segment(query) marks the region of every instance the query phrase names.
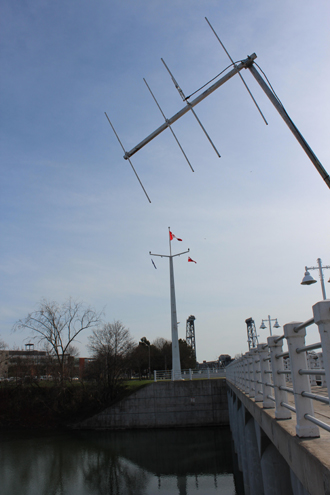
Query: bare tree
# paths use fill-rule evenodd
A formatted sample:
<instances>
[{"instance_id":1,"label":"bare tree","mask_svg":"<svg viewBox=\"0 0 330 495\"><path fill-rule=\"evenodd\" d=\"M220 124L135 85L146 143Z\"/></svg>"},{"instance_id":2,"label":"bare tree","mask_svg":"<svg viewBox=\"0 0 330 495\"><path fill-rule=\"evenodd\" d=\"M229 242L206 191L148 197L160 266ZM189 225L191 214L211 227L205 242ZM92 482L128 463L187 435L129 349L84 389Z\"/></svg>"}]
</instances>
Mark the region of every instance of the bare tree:
<instances>
[{"instance_id":1,"label":"bare tree","mask_svg":"<svg viewBox=\"0 0 330 495\"><path fill-rule=\"evenodd\" d=\"M3 363L5 363L8 359L8 350L6 353L5 351L8 346L7 345L0 337L0 378L5 372L5 367L3 367Z\"/></svg>"},{"instance_id":2,"label":"bare tree","mask_svg":"<svg viewBox=\"0 0 330 495\"><path fill-rule=\"evenodd\" d=\"M7 344L5 344L5 343L0 337L0 350L5 350L7 348Z\"/></svg>"},{"instance_id":3,"label":"bare tree","mask_svg":"<svg viewBox=\"0 0 330 495\"><path fill-rule=\"evenodd\" d=\"M107 386L114 387L122 377L124 372L127 368L129 358L135 345L134 341L131 336L129 330L119 320L112 323L107 323L101 328L93 330L92 334L89 338L89 342L88 347L100 365L100 371Z\"/></svg>"},{"instance_id":4,"label":"bare tree","mask_svg":"<svg viewBox=\"0 0 330 495\"><path fill-rule=\"evenodd\" d=\"M39 308L24 319L17 322L14 326L13 330L27 329L32 331L34 339L45 344L50 348L58 363L61 381L63 382L65 365L65 358L77 337L81 332L87 329L96 327L101 321L101 314L80 302L75 302L71 298L61 305L55 302L51 302L44 299L39 303Z\"/></svg>"}]
</instances>

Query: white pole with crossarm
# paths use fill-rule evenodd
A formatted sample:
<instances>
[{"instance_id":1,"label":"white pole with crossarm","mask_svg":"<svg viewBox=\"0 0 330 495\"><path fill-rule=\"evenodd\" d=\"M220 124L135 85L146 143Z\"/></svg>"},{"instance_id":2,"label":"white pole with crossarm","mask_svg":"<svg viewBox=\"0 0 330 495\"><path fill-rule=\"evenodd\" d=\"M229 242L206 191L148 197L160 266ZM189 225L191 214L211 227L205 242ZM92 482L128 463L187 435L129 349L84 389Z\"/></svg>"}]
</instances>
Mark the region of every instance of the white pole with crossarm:
<instances>
[{"instance_id":1,"label":"white pole with crossarm","mask_svg":"<svg viewBox=\"0 0 330 495\"><path fill-rule=\"evenodd\" d=\"M169 258L170 284L170 290L171 312L171 327L172 349L172 380L181 380L181 370L180 357L178 337L178 326L176 306L175 288L174 279L173 258L189 252L189 248L187 251L173 255L171 249L171 243L170 226L169 229L169 239L170 255L153 254L150 252L148 253L152 256L156 256L165 257Z\"/></svg>"}]
</instances>

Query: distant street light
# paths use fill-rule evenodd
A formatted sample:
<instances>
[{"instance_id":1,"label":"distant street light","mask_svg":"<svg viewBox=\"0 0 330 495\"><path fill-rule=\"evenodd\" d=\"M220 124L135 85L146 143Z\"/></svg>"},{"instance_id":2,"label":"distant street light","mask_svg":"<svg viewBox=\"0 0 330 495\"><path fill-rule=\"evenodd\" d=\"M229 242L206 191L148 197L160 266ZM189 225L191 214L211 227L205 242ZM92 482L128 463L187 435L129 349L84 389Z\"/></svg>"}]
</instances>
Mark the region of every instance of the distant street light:
<instances>
[{"instance_id":1,"label":"distant street light","mask_svg":"<svg viewBox=\"0 0 330 495\"><path fill-rule=\"evenodd\" d=\"M322 262L320 258L317 259L318 266L316 267L309 267L305 266L305 275L301 283L301 285L310 285L316 283L317 281L310 275L309 270L319 270L319 274L321 282L321 286L322 290L323 300L326 300L326 294L324 282L323 271L325 269L330 269L330 266L322 266ZM330 277L328 281L329 283L330 281Z\"/></svg>"},{"instance_id":2,"label":"distant street light","mask_svg":"<svg viewBox=\"0 0 330 495\"><path fill-rule=\"evenodd\" d=\"M275 321L274 328L280 328L280 325L278 323L277 318L272 320L268 314L268 318L266 319L262 319L262 322L260 326L260 329L265 329L267 328L264 322L267 321L268 321L270 334L272 337L272 329L271 322L274 321Z\"/></svg>"},{"instance_id":3,"label":"distant street light","mask_svg":"<svg viewBox=\"0 0 330 495\"><path fill-rule=\"evenodd\" d=\"M148 347L149 354L148 352L149 361L148 378L150 379L151 368L150 363L150 348L151 344L150 343L146 338L147 337L144 337L140 340L139 345L140 345Z\"/></svg>"}]
</instances>

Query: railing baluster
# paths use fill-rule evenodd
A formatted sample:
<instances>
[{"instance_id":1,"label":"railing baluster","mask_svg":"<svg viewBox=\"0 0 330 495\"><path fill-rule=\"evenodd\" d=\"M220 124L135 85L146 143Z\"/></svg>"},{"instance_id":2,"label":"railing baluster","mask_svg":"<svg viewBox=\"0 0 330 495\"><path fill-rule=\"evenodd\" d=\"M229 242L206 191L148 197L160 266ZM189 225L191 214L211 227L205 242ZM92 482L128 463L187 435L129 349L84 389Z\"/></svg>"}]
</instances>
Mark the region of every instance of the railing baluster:
<instances>
[{"instance_id":1,"label":"railing baluster","mask_svg":"<svg viewBox=\"0 0 330 495\"><path fill-rule=\"evenodd\" d=\"M260 379L261 372L260 363L260 358L259 353L257 348L251 350L253 363L253 374L255 393L255 402L262 402L263 400L263 395L260 389L258 382Z\"/></svg>"},{"instance_id":2,"label":"railing baluster","mask_svg":"<svg viewBox=\"0 0 330 495\"><path fill-rule=\"evenodd\" d=\"M286 408L282 406L282 402L287 404L287 392L282 389L281 391L280 386L285 387L285 378L284 374L278 374L277 371L282 371L284 367L283 362L283 357L276 358L276 355L282 354L283 340L278 340L278 336L271 336L267 339L269 347L271 358L271 367L274 385L275 399L276 408L275 411L275 419L291 419L291 412Z\"/></svg>"},{"instance_id":3,"label":"railing baluster","mask_svg":"<svg viewBox=\"0 0 330 495\"><path fill-rule=\"evenodd\" d=\"M248 357L248 353L245 353L243 357L244 359L244 390L247 395L249 395L250 390L249 373L249 366Z\"/></svg>"},{"instance_id":4,"label":"railing baluster","mask_svg":"<svg viewBox=\"0 0 330 495\"><path fill-rule=\"evenodd\" d=\"M325 300L319 302L313 306L314 321L316 325L317 324L321 340L322 345L323 361L323 367L325 371L326 380L327 384L330 384L330 300Z\"/></svg>"},{"instance_id":5,"label":"railing baluster","mask_svg":"<svg viewBox=\"0 0 330 495\"><path fill-rule=\"evenodd\" d=\"M269 377L266 372L270 370L270 362L268 358L268 347L265 348L265 344L261 343L257 347L259 353L260 361L261 377L263 393L263 408L275 408L274 403L268 397L272 392L272 388L268 385Z\"/></svg>"},{"instance_id":6,"label":"railing baluster","mask_svg":"<svg viewBox=\"0 0 330 495\"><path fill-rule=\"evenodd\" d=\"M249 387L249 396L250 398L254 398L255 396L255 388L254 379L253 366L253 362L252 351L249 351L247 354L248 373Z\"/></svg>"},{"instance_id":7,"label":"railing baluster","mask_svg":"<svg viewBox=\"0 0 330 495\"><path fill-rule=\"evenodd\" d=\"M330 299L319 302L313 306L314 317L302 322L294 322L284 325L284 336L269 336L267 344L260 344L234 361L227 367L226 374L227 380L256 402L263 402L263 408L275 408L275 419L288 419L292 417L290 411L296 413L296 432L298 437L305 438L312 438L319 437L319 427L330 432L330 426L314 416L314 401L330 405L329 395L324 394L324 390L320 389L321 395L311 392L311 385L320 385L322 379L322 388L330 382ZM306 328L314 323L318 326L321 342L305 346ZM288 392L294 395L295 407L288 403ZM283 339L287 340L288 352L282 352ZM321 349L319 353L307 354L317 349ZM290 380L292 388L287 385Z\"/></svg>"},{"instance_id":8,"label":"railing baluster","mask_svg":"<svg viewBox=\"0 0 330 495\"><path fill-rule=\"evenodd\" d=\"M319 437L319 428L304 417L307 414L314 417L314 410L312 400L301 395L302 392L311 392L309 375L304 375L299 373L299 370L307 368L307 358L306 353L296 353L297 349L305 346L305 341L306 329L302 328L298 333L294 330L301 323L294 322L284 325L284 333L288 343L288 347L291 365L291 374L293 386L296 412L296 418L297 422L296 427L296 433L298 437Z\"/></svg>"}]
</instances>

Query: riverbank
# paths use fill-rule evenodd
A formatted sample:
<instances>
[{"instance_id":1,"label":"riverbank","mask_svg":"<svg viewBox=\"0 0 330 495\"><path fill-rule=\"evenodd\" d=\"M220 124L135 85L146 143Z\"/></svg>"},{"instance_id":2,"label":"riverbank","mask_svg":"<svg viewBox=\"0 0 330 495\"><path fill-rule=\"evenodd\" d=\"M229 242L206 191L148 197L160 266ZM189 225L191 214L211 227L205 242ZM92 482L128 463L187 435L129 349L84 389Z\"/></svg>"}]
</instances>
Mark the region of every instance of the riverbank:
<instances>
[{"instance_id":1,"label":"riverbank","mask_svg":"<svg viewBox=\"0 0 330 495\"><path fill-rule=\"evenodd\" d=\"M109 390L96 383L73 382L62 385L54 383L10 384L3 384L0 388L0 429L4 430L11 429L42 429L71 428L73 424L83 421L107 408L128 396L135 390L148 385L149 381L133 381L118 384L115 389Z\"/></svg>"}]
</instances>

